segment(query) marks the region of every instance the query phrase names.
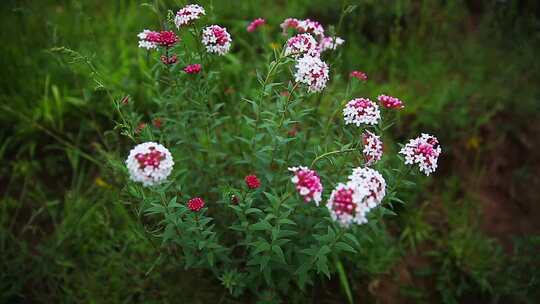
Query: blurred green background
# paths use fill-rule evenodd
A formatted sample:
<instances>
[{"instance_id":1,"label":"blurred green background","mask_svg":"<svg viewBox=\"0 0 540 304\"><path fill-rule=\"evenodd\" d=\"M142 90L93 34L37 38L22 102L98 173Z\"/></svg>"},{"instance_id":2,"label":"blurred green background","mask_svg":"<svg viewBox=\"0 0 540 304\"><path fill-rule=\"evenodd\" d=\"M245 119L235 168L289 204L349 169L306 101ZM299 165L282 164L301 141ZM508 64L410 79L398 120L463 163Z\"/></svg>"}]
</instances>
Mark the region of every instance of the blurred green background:
<instances>
[{"instance_id":1,"label":"blurred green background","mask_svg":"<svg viewBox=\"0 0 540 304\"><path fill-rule=\"evenodd\" d=\"M407 103L396 132L398 138L407 138L423 130L438 135L444 149L439 171L401 216L389 222L391 234L369 253L376 268L352 270L354 298L359 303L538 303L540 282L540 210L537 191L540 186L540 116L540 1L469 0L441 1L401 0L311 1L199 1L208 10L208 21L228 26L235 42L231 59L223 64L227 80L222 89L241 85L244 74L236 73L247 66L260 67L262 63L249 62L250 44L245 28L248 22L258 17L265 18L272 36L279 37L279 24L287 17L316 19L326 26L338 24L342 8L354 3L358 7L344 21L339 35L347 40L330 76L336 87L344 84L351 69L363 70L370 76L365 90L372 95L384 92L401 97ZM254 302L251 298L231 299L222 285L203 272L180 270L163 266L150 272L157 255L138 232L129 210L117 202L118 194L103 155L126 152L114 129L116 117L103 86L137 100L152 99L146 55L137 48L137 33L146 28L159 29L159 17L149 6L158 7L161 16L186 4L182 1L119 1L23 1L3 0L0 6L1 41L0 116L0 200L0 303L57 303L61 302L112 303L128 302L233 303ZM343 303L347 300L335 280L321 281L299 298L299 302ZM142 103L141 113L151 111ZM60 46L79 52L71 54Z\"/></svg>"}]
</instances>

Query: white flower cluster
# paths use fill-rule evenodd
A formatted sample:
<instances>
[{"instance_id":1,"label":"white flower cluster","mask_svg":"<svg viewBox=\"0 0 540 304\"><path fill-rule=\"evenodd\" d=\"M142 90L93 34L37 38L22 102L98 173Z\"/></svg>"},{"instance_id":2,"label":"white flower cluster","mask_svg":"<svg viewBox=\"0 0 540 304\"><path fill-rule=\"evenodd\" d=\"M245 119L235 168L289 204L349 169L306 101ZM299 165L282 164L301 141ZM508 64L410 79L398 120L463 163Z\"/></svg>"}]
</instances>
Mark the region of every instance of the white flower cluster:
<instances>
[{"instance_id":1,"label":"white flower cluster","mask_svg":"<svg viewBox=\"0 0 540 304\"><path fill-rule=\"evenodd\" d=\"M311 34L303 33L305 34L299 34L290 38L286 43L285 48L285 56L293 55L291 56L296 59L304 55L309 55L314 57L318 57L320 52L316 41Z\"/></svg>"},{"instance_id":2,"label":"white flower cluster","mask_svg":"<svg viewBox=\"0 0 540 304\"><path fill-rule=\"evenodd\" d=\"M359 127L362 123L372 125L376 125L381 117L379 107L377 104L366 98L357 98L348 102L343 111L344 118L346 124L354 124Z\"/></svg>"},{"instance_id":3,"label":"white flower cluster","mask_svg":"<svg viewBox=\"0 0 540 304\"><path fill-rule=\"evenodd\" d=\"M149 40L149 36L155 35L157 34L156 32L146 29L144 30L136 36L139 38L139 42L138 46L145 49L149 50L156 49L157 47L157 43Z\"/></svg>"},{"instance_id":4,"label":"white flower cluster","mask_svg":"<svg viewBox=\"0 0 540 304\"><path fill-rule=\"evenodd\" d=\"M189 4L178 11L174 19L174 22L177 28L179 28L184 25L188 25L191 22L195 20L200 18L201 15L205 15L205 11L203 7L199 5L195 4Z\"/></svg>"},{"instance_id":5,"label":"white flower cluster","mask_svg":"<svg viewBox=\"0 0 540 304\"><path fill-rule=\"evenodd\" d=\"M371 132L366 130L362 136L363 146L364 144L363 153L364 157L366 161L366 166L370 166L374 164L382 158L383 150L383 144L379 136L376 135Z\"/></svg>"},{"instance_id":6,"label":"white flower cluster","mask_svg":"<svg viewBox=\"0 0 540 304\"><path fill-rule=\"evenodd\" d=\"M324 37L324 29L320 23L316 21L313 21L309 19L304 19L306 20L297 20L298 24L297 25L297 30L301 32L308 32L320 37Z\"/></svg>"},{"instance_id":7,"label":"white flower cluster","mask_svg":"<svg viewBox=\"0 0 540 304\"><path fill-rule=\"evenodd\" d=\"M326 86L326 84L329 79L329 66L318 57L315 57L306 55L301 58L297 60L295 67L296 68L295 77L295 81L301 83L305 84L308 88L308 92L319 92L323 90Z\"/></svg>"},{"instance_id":8,"label":"white flower cluster","mask_svg":"<svg viewBox=\"0 0 540 304\"><path fill-rule=\"evenodd\" d=\"M220 55L224 55L229 52L231 45L232 40L230 35L225 28L217 25L212 25L207 27L203 30L202 37L202 41L203 45L205 45L207 52L216 54Z\"/></svg>"},{"instance_id":9,"label":"white flower cluster","mask_svg":"<svg viewBox=\"0 0 540 304\"><path fill-rule=\"evenodd\" d=\"M411 140L401 149L399 153L405 156L405 164L408 165L418 164L419 170L428 176L436 170L438 158L441 153L441 148L437 139L437 138L431 135L423 133L421 136Z\"/></svg>"},{"instance_id":10,"label":"white flower cluster","mask_svg":"<svg viewBox=\"0 0 540 304\"><path fill-rule=\"evenodd\" d=\"M151 186L159 184L166 180L172 171L174 163L171 153L163 145L153 142L146 142L136 146L131 150L125 163L129 172L130 177L133 181L142 183L145 186Z\"/></svg>"},{"instance_id":11,"label":"white flower cluster","mask_svg":"<svg viewBox=\"0 0 540 304\"><path fill-rule=\"evenodd\" d=\"M329 50L334 50L345 42L345 40L339 37L331 37L327 36L329 37L324 37L320 40L319 44L319 48L321 52L323 52Z\"/></svg>"},{"instance_id":12,"label":"white flower cluster","mask_svg":"<svg viewBox=\"0 0 540 304\"><path fill-rule=\"evenodd\" d=\"M349 176L349 180L346 184L340 183L333 191L328 201L327 206L332 218L337 221L342 225L346 227L350 226L352 223L361 224L367 223L367 214L381 203L385 195L386 182L380 173L370 168L355 168L351 176Z\"/></svg>"}]
</instances>

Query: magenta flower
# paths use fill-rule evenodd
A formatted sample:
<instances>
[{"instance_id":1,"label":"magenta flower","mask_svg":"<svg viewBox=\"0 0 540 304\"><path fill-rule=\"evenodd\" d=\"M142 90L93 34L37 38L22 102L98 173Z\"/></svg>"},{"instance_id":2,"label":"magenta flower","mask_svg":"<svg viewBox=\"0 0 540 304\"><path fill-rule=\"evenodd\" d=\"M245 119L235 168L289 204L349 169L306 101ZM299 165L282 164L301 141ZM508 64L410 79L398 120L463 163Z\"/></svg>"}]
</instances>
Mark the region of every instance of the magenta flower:
<instances>
[{"instance_id":1,"label":"magenta flower","mask_svg":"<svg viewBox=\"0 0 540 304\"><path fill-rule=\"evenodd\" d=\"M362 81L367 81L368 79L368 78L367 74L361 71L359 71L355 70L350 73L350 77L353 78L355 78Z\"/></svg>"},{"instance_id":2,"label":"magenta flower","mask_svg":"<svg viewBox=\"0 0 540 304\"><path fill-rule=\"evenodd\" d=\"M254 20L247 26L247 31L249 32L253 32L259 27L264 25L265 23L265 19L261 18L258 18Z\"/></svg>"},{"instance_id":3,"label":"magenta flower","mask_svg":"<svg viewBox=\"0 0 540 304\"><path fill-rule=\"evenodd\" d=\"M378 96L378 100L385 108L394 109L399 109L404 108L403 102L399 99L398 98L386 95L380 95Z\"/></svg>"},{"instance_id":4,"label":"magenta flower","mask_svg":"<svg viewBox=\"0 0 540 304\"><path fill-rule=\"evenodd\" d=\"M201 65L199 64L190 64L184 68L184 72L186 72L188 74L198 74L201 70Z\"/></svg>"},{"instance_id":5,"label":"magenta flower","mask_svg":"<svg viewBox=\"0 0 540 304\"><path fill-rule=\"evenodd\" d=\"M197 212L201 210L205 205L204 199L197 197L194 198L190 199L187 204L188 208L193 211Z\"/></svg>"},{"instance_id":6,"label":"magenta flower","mask_svg":"<svg viewBox=\"0 0 540 304\"><path fill-rule=\"evenodd\" d=\"M318 206L321 199L323 188L321 183L320 178L316 172L306 167L301 166L299 167L291 167L287 169L295 174L294 175L291 180L296 186L296 189L301 196L303 197L305 202L309 202L313 200L316 204Z\"/></svg>"}]
</instances>

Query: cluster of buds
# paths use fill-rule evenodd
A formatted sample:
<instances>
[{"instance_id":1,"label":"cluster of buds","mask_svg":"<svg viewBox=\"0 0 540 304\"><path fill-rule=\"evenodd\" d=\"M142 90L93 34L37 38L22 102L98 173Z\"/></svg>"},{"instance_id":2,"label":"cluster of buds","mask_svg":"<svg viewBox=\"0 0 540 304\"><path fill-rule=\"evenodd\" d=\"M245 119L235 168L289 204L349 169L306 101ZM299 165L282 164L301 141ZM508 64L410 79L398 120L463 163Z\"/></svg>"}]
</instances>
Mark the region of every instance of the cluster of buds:
<instances>
[{"instance_id":1,"label":"cluster of buds","mask_svg":"<svg viewBox=\"0 0 540 304\"><path fill-rule=\"evenodd\" d=\"M399 99L398 98L386 95L380 95L378 96L378 100L385 108L394 109L399 109L404 108L403 102Z\"/></svg>"},{"instance_id":2,"label":"cluster of buds","mask_svg":"<svg viewBox=\"0 0 540 304\"><path fill-rule=\"evenodd\" d=\"M361 71L359 71L355 70L350 73L350 77L353 78L355 78L362 81L367 81L368 77L367 74Z\"/></svg>"},{"instance_id":3,"label":"cluster of buds","mask_svg":"<svg viewBox=\"0 0 540 304\"><path fill-rule=\"evenodd\" d=\"M247 31L250 32L254 32L257 28L262 26L265 24L265 20L262 18L258 18L254 20L247 26Z\"/></svg>"},{"instance_id":4,"label":"cluster of buds","mask_svg":"<svg viewBox=\"0 0 540 304\"><path fill-rule=\"evenodd\" d=\"M201 65L199 64L192 64L187 66L182 70L188 74L198 74L201 70Z\"/></svg>"}]
</instances>

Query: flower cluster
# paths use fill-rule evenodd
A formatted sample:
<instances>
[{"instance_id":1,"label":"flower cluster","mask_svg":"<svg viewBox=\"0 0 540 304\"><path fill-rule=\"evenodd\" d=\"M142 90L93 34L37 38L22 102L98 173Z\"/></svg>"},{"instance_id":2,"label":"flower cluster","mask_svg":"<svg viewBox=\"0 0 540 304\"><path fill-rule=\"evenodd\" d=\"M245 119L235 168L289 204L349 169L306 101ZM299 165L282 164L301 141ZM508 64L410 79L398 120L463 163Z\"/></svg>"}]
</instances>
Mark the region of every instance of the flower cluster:
<instances>
[{"instance_id":1,"label":"flower cluster","mask_svg":"<svg viewBox=\"0 0 540 304\"><path fill-rule=\"evenodd\" d=\"M366 98L357 98L348 102L343 110L344 119L346 124L354 124L359 127L362 123L372 125L376 125L381 117L379 108L377 104Z\"/></svg>"},{"instance_id":2,"label":"flower cluster","mask_svg":"<svg viewBox=\"0 0 540 304\"><path fill-rule=\"evenodd\" d=\"M294 176L290 180L296 185L296 189L301 196L303 196L305 202L309 202L313 200L316 204L318 206L321 199L323 188L320 179L318 175L315 171L303 166L297 167L291 167L287 169L292 172L293 172Z\"/></svg>"},{"instance_id":3,"label":"flower cluster","mask_svg":"<svg viewBox=\"0 0 540 304\"><path fill-rule=\"evenodd\" d=\"M139 42L139 47L149 50L157 48L158 46L165 47L170 47L177 43L179 39L175 33L171 31L165 31L157 32L148 30L144 30L144 31L138 34Z\"/></svg>"},{"instance_id":4,"label":"flower cluster","mask_svg":"<svg viewBox=\"0 0 540 304\"><path fill-rule=\"evenodd\" d=\"M187 203L187 207L191 210L197 212L201 210L205 205L205 203L203 199L199 197L197 197L190 199Z\"/></svg>"},{"instance_id":5,"label":"flower cluster","mask_svg":"<svg viewBox=\"0 0 540 304\"><path fill-rule=\"evenodd\" d=\"M244 178L245 182L249 189L255 189L259 187L260 187L260 181L256 175L249 175Z\"/></svg>"},{"instance_id":6,"label":"flower cluster","mask_svg":"<svg viewBox=\"0 0 540 304\"><path fill-rule=\"evenodd\" d=\"M298 58L304 55L308 55L314 57L319 57L320 50L316 41L312 35L306 33L304 34L300 34L292 37L286 42L285 49L285 55L287 56L292 55L293 58Z\"/></svg>"},{"instance_id":7,"label":"flower cluster","mask_svg":"<svg viewBox=\"0 0 540 304\"><path fill-rule=\"evenodd\" d=\"M198 74L201 70L201 64L191 64L187 66L182 70L188 74Z\"/></svg>"},{"instance_id":8,"label":"flower cluster","mask_svg":"<svg viewBox=\"0 0 540 304\"><path fill-rule=\"evenodd\" d=\"M280 26L282 29L285 36L288 29L291 28L296 30L301 33L311 33L319 37L324 37L324 29L319 22L308 19L303 20L299 20L295 18L286 18Z\"/></svg>"},{"instance_id":9,"label":"flower cluster","mask_svg":"<svg viewBox=\"0 0 540 304\"><path fill-rule=\"evenodd\" d=\"M363 154L366 162L366 166L370 166L374 164L382 158L383 150L383 144L379 136L376 135L371 132L366 130L362 135L362 141L364 146L363 150Z\"/></svg>"},{"instance_id":10,"label":"flower cluster","mask_svg":"<svg viewBox=\"0 0 540 304\"><path fill-rule=\"evenodd\" d=\"M350 77L353 78L355 78L362 81L366 81L368 78L367 74L361 71L355 71L357 70L350 72Z\"/></svg>"},{"instance_id":11,"label":"flower cluster","mask_svg":"<svg viewBox=\"0 0 540 304\"><path fill-rule=\"evenodd\" d=\"M231 45L232 40L230 35L225 28L217 25L212 25L207 27L203 30L202 37L202 42L205 46L208 53L214 53L220 55L224 55L229 52Z\"/></svg>"},{"instance_id":12,"label":"flower cluster","mask_svg":"<svg viewBox=\"0 0 540 304\"><path fill-rule=\"evenodd\" d=\"M296 66L295 77L296 81L306 84L309 92L319 92L324 89L329 78L328 73L328 66L325 62L321 60L321 53L327 50L335 50L338 46L343 44L344 40L338 37L325 37L324 33L324 29L320 23L309 19L301 20L293 18L286 18L280 26L285 36L289 29L294 29L298 34L290 38L284 46L286 56L292 55L297 61Z\"/></svg>"},{"instance_id":13,"label":"flower cluster","mask_svg":"<svg viewBox=\"0 0 540 304\"><path fill-rule=\"evenodd\" d=\"M247 26L247 31L249 32L253 32L259 27L264 25L265 24L265 20L262 18L258 18L254 20Z\"/></svg>"},{"instance_id":14,"label":"flower cluster","mask_svg":"<svg viewBox=\"0 0 540 304\"><path fill-rule=\"evenodd\" d=\"M367 222L367 214L381 203L385 195L386 182L380 173L372 169L359 167L354 169L352 174L346 184L340 183L332 192L327 204L328 209L332 218L337 221L342 225L346 227L353 223L359 224L363 224Z\"/></svg>"},{"instance_id":15,"label":"flower cluster","mask_svg":"<svg viewBox=\"0 0 540 304\"><path fill-rule=\"evenodd\" d=\"M177 12L175 17L174 20L175 25L179 28L182 26L190 24L193 21L200 18L203 15L205 15L205 11L204 8L199 5L194 4L190 4L182 8Z\"/></svg>"},{"instance_id":16,"label":"flower cluster","mask_svg":"<svg viewBox=\"0 0 540 304\"><path fill-rule=\"evenodd\" d=\"M295 77L295 81L304 84L308 86L308 92L319 92L324 89L329 78L329 66L318 57L304 56L298 60L295 66L296 70Z\"/></svg>"},{"instance_id":17,"label":"flower cluster","mask_svg":"<svg viewBox=\"0 0 540 304\"><path fill-rule=\"evenodd\" d=\"M399 153L405 156L405 164L418 164L419 170L428 176L436 170L438 158L441 152L441 148L437 139L437 138L431 135L423 133L421 136L411 140L401 149Z\"/></svg>"},{"instance_id":18,"label":"flower cluster","mask_svg":"<svg viewBox=\"0 0 540 304\"><path fill-rule=\"evenodd\" d=\"M145 186L149 186L156 185L166 180L173 168L174 163L170 152L163 145L153 142L146 142L136 146L131 150L127 159L125 162L131 178L133 181L142 183Z\"/></svg>"},{"instance_id":19,"label":"flower cluster","mask_svg":"<svg viewBox=\"0 0 540 304\"><path fill-rule=\"evenodd\" d=\"M329 50L334 50L345 42L345 40L339 37L331 37L327 36L329 37L323 37L320 41L318 46L321 52L323 52Z\"/></svg>"},{"instance_id":20,"label":"flower cluster","mask_svg":"<svg viewBox=\"0 0 540 304\"><path fill-rule=\"evenodd\" d=\"M404 107L403 102L399 99L395 97L384 95L379 95L378 97L378 101L386 108L393 109L398 108L396 109L400 109Z\"/></svg>"}]
</instances>

